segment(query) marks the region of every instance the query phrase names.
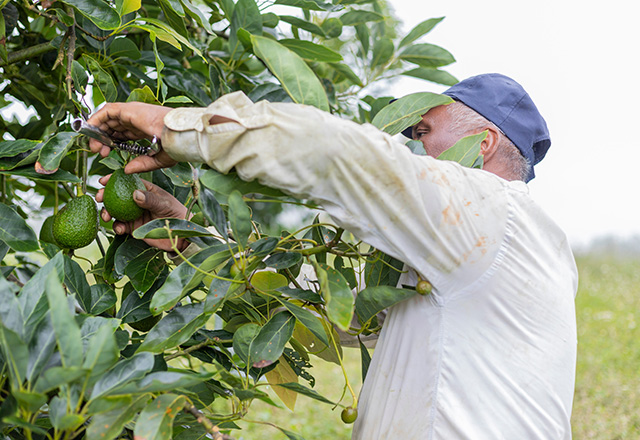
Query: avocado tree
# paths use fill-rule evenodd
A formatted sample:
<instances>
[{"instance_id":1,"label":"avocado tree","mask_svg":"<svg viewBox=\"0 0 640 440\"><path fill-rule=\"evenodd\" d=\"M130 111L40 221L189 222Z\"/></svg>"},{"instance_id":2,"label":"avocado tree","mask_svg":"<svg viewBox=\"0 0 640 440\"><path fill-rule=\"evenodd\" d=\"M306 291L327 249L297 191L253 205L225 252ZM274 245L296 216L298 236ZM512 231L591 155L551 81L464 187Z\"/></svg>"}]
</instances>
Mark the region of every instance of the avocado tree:
<instances>
[{"instance_id":1,"label":"avocado tree","mask_svg":"<svg viewBox=\"0 0 640 440\"><path fill-rule=\"evenodd\" d=\"M327 221L313 201L292 199L279 191L239 179L233 172L223 175L203 165L184 163L140 176L170 192L188 208L192 219L158 219L136 230L132 236L115 236L110 225L98 220L92 197L97 191L97 177L119 170L133 154L114 150L108 158L90 155L86 137L72 130L72 121L85 118L104 101L140 101L168 106L205 106L226 93L243 90L254 102L263 99L308 104L360 122L371 122L393 135L413 124L431 107L448 102L448 98L424 92L392 102L383 85L402 74L444 84L455 84L455 78L439 68L455 61L445 49L420 41L442 18L425 20L405 35L396 34L396 24L383 1L256 0L44 0L39 2L1 0L0 31L0 134L0 259L0 436L10 439L229 438L256 398L273 404L266 385L292 410L298 395L349 409L342 418L353 422L356 399L345 372L346 397L335 403L314 391L313 357L342 364L337 328L356 336L378 331L377 312L417 293L413 287L395 288L402 265ZM143 238L186 238L200 249L189 257L177 252L171 256L144 243ZM478 137L456 144L444 157L479 167ZM277 213L289 205L309 211L311 220L288 232L278 227ZM85 217L79 228L83 237L59 241L59 231ZM85 207L60 221L61 213L81 198ZM315 277L303 285L299 278L301 268L311 266ZM213 410L214 399L226 400L228 411ZM277 426L291 440L302 437ZM361 344L365 370L370 355ZM420 143L407 143L419 155Z\"/></svg>"}]
</instances>

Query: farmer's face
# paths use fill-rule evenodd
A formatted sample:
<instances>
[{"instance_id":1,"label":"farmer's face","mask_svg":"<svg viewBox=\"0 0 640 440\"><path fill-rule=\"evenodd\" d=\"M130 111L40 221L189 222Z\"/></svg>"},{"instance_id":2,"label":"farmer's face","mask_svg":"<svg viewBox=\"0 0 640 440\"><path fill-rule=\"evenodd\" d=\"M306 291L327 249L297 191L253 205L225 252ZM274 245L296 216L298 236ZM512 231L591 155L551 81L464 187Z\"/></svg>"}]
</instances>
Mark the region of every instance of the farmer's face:
<instances>
[{"instance_id":1,"label":"farmer's face","mask_svg":"<svg viewBox=\"0 0 640 440\"><path fill-rule=\"evenodd\" d=\"M450 132L451 118L445 106L441 105L430 110L422 117L422 121L413 127L412 131L413 135L413 139L421 141L423 144L426 152L429 156L438 157L441 153L455 144L462 136L454 134Z\"/></svg>"}]
</instances>

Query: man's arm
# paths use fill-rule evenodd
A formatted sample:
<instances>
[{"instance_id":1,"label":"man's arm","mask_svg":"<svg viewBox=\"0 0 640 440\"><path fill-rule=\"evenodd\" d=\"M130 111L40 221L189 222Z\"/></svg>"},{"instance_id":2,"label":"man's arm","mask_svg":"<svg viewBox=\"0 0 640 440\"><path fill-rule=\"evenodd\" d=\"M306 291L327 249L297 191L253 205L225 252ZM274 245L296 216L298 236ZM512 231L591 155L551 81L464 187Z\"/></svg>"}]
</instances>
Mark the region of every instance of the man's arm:
<instances>
[{"instance_id":1,"label":"man's arm","mask_svg":"<svg viewBox=\"0 0 640 440\"><path fill-rule=\"evenodd\" d=\"M205 109L177 109L166 116L162 140L168 154L177 161L201 161L224 173L235 168L242 179L258 181L302 198L310 198L320 203L339 225L349 230L361 239L410 265L442 292L462 288L482 275L493 262L503 240L508 211L503 180L487 173L463 168L455 164L413 154L404 146L370 125L361 125L341 119L311 107L292 104L261 102L254 104L240 92L223 97Z\"/></svg>"}]
</instances>

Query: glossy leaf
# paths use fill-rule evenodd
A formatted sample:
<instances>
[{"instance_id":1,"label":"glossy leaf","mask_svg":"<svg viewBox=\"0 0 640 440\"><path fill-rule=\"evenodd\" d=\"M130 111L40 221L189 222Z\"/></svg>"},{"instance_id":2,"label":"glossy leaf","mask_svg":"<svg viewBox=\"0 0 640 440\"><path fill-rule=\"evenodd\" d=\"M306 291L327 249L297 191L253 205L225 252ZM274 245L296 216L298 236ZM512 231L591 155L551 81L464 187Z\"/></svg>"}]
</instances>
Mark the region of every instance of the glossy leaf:
<instances>
[{"instance_id":1,"label":"glossy leaf","mask_svg":"<svg viewBox=\"0 0 640 440\"><path fill-rule=\"evenodd\" d=\"M373 51L371 63L371 67L376 67L386 65L394 54L394 46L393 41L389 38L380 38L376 40L373 47Z\"/></svg>"},{"instance_id":2,"label":"glossy leaf","mask_svg":"<svg viewBox=\"0 0 640 440\"><path fill-rule=\"evenodd\" d=\"M116 364L119 358L119 352L114 335L114 329L107 325L103 325L89 340L82 367L90 371L93 378L99 378L115 364Z\"/></svg>"},{"instance_id":3,"label":"glossy leaf","mask_svg":"<svg viewBox=\"0 0 640 440\"><path fill-rule=\"evenodd\" d=\"M389 286L377 286L373 287L368 287L358 293L355 304L356 312L363 323L368 321L380 312L404 300L412 297L416 294L415 290L401 289Z\"/></svg>"},{"instance_id":4,"label":"glossy leaf","mask_svg":"<svg viewBox=\"0 0 640 440\"><path fill-rule=\"evenodd\" d=\"M281 197L285 195L279 190L267 187L256 181L250 181L246 182L239 178L235 172L231 172L227 174L223 174L209 168L200 174L200 183L215 192L216 196L221 195L226 196L230 195L233 191L238 190L243 194L252 193L257 193L274 197ZM226 199L217 198L221 203L225 203Z\"/></svg>"},{"instance_id":5,"label":"glossy leaf","mask_svg":"<svg viewBox=\"0 0 640 440\"><path fill-rule=\"evenodd\" d=\"M263 257L270 254L274 250L275 250L279 242L280 241L278 237L265 237L249 245L249 248L253 251L252 255L255 257Z\"/></svg>"},{"instance_id":6,"label":"glossy leaf","mask_svg":"<svg viewBox=\"0 0 640 440\"><path fill-rule=\"evenodd\" d=\"M81 182L81 179L67 171L59 169L55 172L51 174L41 174L36 171L32 165L20 168L16 168L6 171L0 171L0 175L10 175L22 177L37 181L47 181L51 182L56 181L60 182L77 183Z\"/></svg>"},{"instance_id":7,"label":"glossy leaf","mask_svg":"<svg viewBox=\"0 0 640 440\"><path fill-rule=\"evenodd\" d=\"M238 30L243 29L251 34L258 35L262 35L262 18L259 7L254 0L238 0L234 8L230 24L229 35L229 43L231 51L235 51L238 43L238 38L237 34Z\"/></svg>"},{"instance_id":8,"label":"glossy leaf","mask_svg":"<svg viewBox=\"0 0 640 440\"><path fill-rule=\"evenodd\" d=\"M184 396L172 394L164 394L157 397L154 401L149 403L142 411L136 422L134 430L134 437L139 440L171 440L173 431L173 422L175 418L183 408L186 402L186 398Z\"/></svg>"},{"instance_id":9,"label":"glossy leaf","mask_svg":"<svg viewBox=\"0 0 640 440\"><path fill-rule=\"evenodd\" d=\"M123 323L127 323L136 322L149 317L153 314L149 311L151 301L154 296L154 292L150 290L141 297L133 292L130 293L123 301L117 313L117 318L122 320Z\"/></svg>"},{"instance_id":10,"label":"glossy leaf","mask_svg":"<svg viewBox=\"0 0 640 440\"><path fill-rule=\"evenodd\" d=\"M227 221L223 210L212 191L205 186L200 189L198 196L198 203L205 217L210 225L214 226L220 235L225 239L227 239Z\"/></svg>"},{"instance_id":11,"label":"glossy leaf","mask_svg":"<svg viewBox=\"0 0 640 440\"><path fill-rule=\"evenodd\" d=\"M249 363L250 348L253 341L260 331L260 326L254 323L250 323L240 327L234 332L233 339L233 347L234 353L238 355L243 362Z\"/></svg>"},{"instance_id":12,"label":"glossy leaf","mask_svg":"<svg viewBox=\"0 0 640 440\"><path fill-rule=\"evenodd\" d=\"M141 378L153 369L154 363L154 358L152 354L147 352L136 353L136 354L130 358L121 360L111 369L104 374L96 383L92 391L90 401L117 389L122 386Z\"/></svg>"},{"instance_id":13,"label":"glossy leaf","mask_svg":"<svg viewBox=\"0 0 640 440\"><path fill-rule=\"evenodd\" d=\"M195 267L200 267L204 261L213 256L219 264L231 257L231 252L226 244L210 247L200 251L189 258L188 263L182 263L171 272L162 286L155 293L151 301L150 308L153 314L157 314L163 311L166 311L175 306L189 291L188 287L196 271Z\"/></svg>"},{"instance_id":14,"label":"glossy leaf","mask_svg":"<svg viewBox=\"0 0 640 440\"><path fill-rule=\"evenodd\" d=\"M341 54L325 46L313 43L305 40L291 39L283 39L278 41L286 47L294 52L302 58L306 60L322 62L339 62L343 60L343 58Z\"/></svg>"},{"instance_id":15,"label":"glossy leaf","mask_svg":"<svg viewBox=\"0 0 640 440\"><path fill-rule=\"evenodd\" d=\"M288 268L293 266L301 262L303 258L301 254L296 252L282 252L280 253L272 254L265 260L265 264L269 267L272 267L278 270Z\"/></svg>"},{"instance_id":16,"label":"glossy leaf","mask_svg":"<svg viewBox=\"0 0 640 440\"><path fill-rule=\"evenodd\" d=\"M353 71L347 64L339 63L330 63L330 66L335 70L342 75L353 84L361 86L363 85L361 78L356 74Z\"/></svg>"},{"instance_id":17,"label":"glossy leaf","mask_svg":"<svg viewBox=\"0 0 640 440\"><path fill-rule=\"evenodd\" d=\"M327 96L320 82L308 65L296 54L276 41L263 37L252 35L251 38L254 50L257 56L266 63L270 71L275 75L294 102L304 104L316 106L322 110L329 111L329 106Z\"/></svg>"},{"instance_id":18,"label":"glossy leaf","mask_svg":"<svg viewBox=\"0 0 640 440\"><path fill-rule=\"evenodd\" d=\"M437 158L441 160L448 160L456 162L466 167L472 167L476 161L480 154L481 148L481 144L487 136L487 131L474 135L467 136L459 140L453 146L441 153Z\"/></svg>"},{"instance_id":19,"label":"glossy leaf","mask_svg":"<svg viewBox=\"0 0 640 440\"><path fill-rule=\"evenodd\" d=\"M23 340L13 331L0 324L0 346L5 365L8 372L12 389L16 390L21 388L26 375L29 358L29 354L27 346Z\"/></svg>"},{"instance_id":20,"label":"glossy leaf","mask_svg":"<svg viewBox=\"0 0 640 440\"><path fill-rule=\"evenodd\" d=\"M147 239L151 238L158 239L182 237L183 238L209 236L213 236L213 233L209 231L205 228L197 224L187 220L171 218L172 219L159 219L153 220L136 229L132 234L134 238L141 239ZM171 233L167 230L168 227Z\"/></svg>"},{"instance_id":21,"label":"glossy leaf","mask_svg":"<svg viewBox=\"0 0 640 440\"><path fill-rule=\"evenodd\" d=\"M87 311L91 314L96 315L104 312L114 306L117 301L117 296L111 286L104 284L96 284L91 286L90 290L91 300L90 309Z\"/></svg>"},{"instance_id":22,"label":"glossy leaf","mask_svg":"<svg viewBox=\"0 0 640 440\"><path fill-rule=\"evenodd\" d=\"M364 24L372 22L379 22L384 20L384 16L378 13L372 11L358 10L351 10L339 17L344 26L354 26L360 24Z\"/></svg>"},{"instance_id":23,"label":"glossy leaf","mask_svg":"<svg viewBox=\"0 0 640 440\"><path fill-rule=\"evenodd\" d=\"M69 303L56 273L52 271L49 274L46 281L45 288L51 314L51 318L63 366L67 367L80 366L82 363L83 353L80 330L69 307Z\"/></svg>"},{"instance_id":24,"label":"glossy leaf","mask_svg":"<svg viewBox=\"0 0 640 440\"><path fill-rule=\"evenodd\" d=\"M314 264L321 287L321 293L326 303L327 315L330 321L337 325L342 330L348 330L353 315L354 297L344 276L334 269L326 265L318 264Z\"/></svg>"},{"instance_id":25,"label":"glossy leaf","mask_svg":"<svg viewBox=\"0 0 640 440\"><path fill-rule=\"evenodd\" d=\"M111 102L117 100L117 90L111 74L104 70L98 62L93 58L85 54L83 57L85 60L94 78L94 85L97 86L107 102Z\"/></svg>"},{"instance_id":26,"label":"glossy leaf","mask_svg":"<svg viewBox=\"0 0 640 440\"><path fill-rule=\"evenodd\" d=\"M45 142L40 151L38 161L36 165L36 171L41 174L53 174L59 167L60 163L65 157L72 146L78 134L74 132L60 132L53 136Z\"/></svg>"},{"instance_id":27,"label":"glossy leaf","mask_svg":"<svg viewBox=\"0 0 640 440\"><path fill-rule=\"evenodd\" d=\"M433 82L439 84L450 86L455 85L458 81L454 76L449 73L445 71L434 68L419 67L402 73L402 75L418 78Z\"/></svg>"},{"instance_id":28,"label":"glossy leaf","mask_svg":"<svg viewBox=\"0 0 640 440\"><path fill-rule=\"evenodd\" d=\"M120 388L116 393L126 395L140 393L156 393L170 391L174 391L180 388L188 388L196 385L211 378L216 373L209 373L197 374L186 371L158 371L150 373L140 380Z\"/></svg>"},{"instance_id":29,"label":"glossy leaf","mask_svg":"<svg viewBox=\"0 0 640 440\"><path fill-rule=\"evenodd\" d=\"M392 136L401 132L408 127L414 125L420 121L422 116L429 110L434 107L447 104L454 101L447 96L426 92L421 92L408 95L397 100L382 109L375 117L371 123Z\"/></svg>"},{"instance_id":30,"label":"glossy leaf","mask_svg":"<svg viewBox=\"0 0 640 440\"><path fill-rule=\"evenodd\" d=\"M141 297L151 287L160 274L162 269L165 265L162 253L155 248L151 248L146 250L128 262L124 271L125 275L129 277L131 283Z\"/></svg>"},{"instance_id":31,"label":"glossy leaf","mask_svg":"<svg viewBox=\"0 0 640 440\"><path fill-rule=\"evenodd\" d=\"M424 35L428 33L439 23L445 18L443 16L439 18L434 18L428 19L420 23L413 28L400 42L398 47L402 47L407 45L413 42Z\"/></svg>"},{"instance_id":32,"label":"glossy leaf","mask_svg":"<svg viewBox=\"0 0 640 440\"><path fill-rule=\"evenodd\" d=\"M288 389L297 393L302 394L315 400L332 405L335 405L336 403L324 397L314 390L295 382L288 383L282 383L277 386L282 387Z\"/></svg>"},{"instance_id":33,"label":"glossy leaf","mask_svg":"<svg viewBox=\"0 0 640 440\"><path fill-rule=\"evenodd\" d=\"M405 144L414 154L421 155L427 155L426 151L422 142L414 140L410 140Z\"/></svg>"},{"instance_id":34,"label":"glossy leaf","mask_svg":"<svg viewBox=\"0 0 640 440\"><path fill-rule=\"evenodd\" d=\"M70 293L74 293L80 305L86 312L90 312L92 305L91 287L87 281L86 274L79 264L67 256L64 256L64 283Z\"/></svg>"},{"instance_id":35,"label":"glossy leaf","mask_svg":"<svg viewBox=\"0 0 640 440\"><path fill-rule=\"evenodd\" d=\"M425 43L423 44L417 44L409 46L400 53L399 59L416 64L422 67L427 67L434 68L448 65L455 62L455 58L447 50L435 45Z\"/></svg>"},{"instance_id":36,"label":"glossy leaf","mask_svg":"<svg viewBox=\"0 0 640 440\"><path fill-rule=\"evenodd\" d=\"M124 275L127 265L140 254L151 247L143 241L130 238L116 248L114 256L114 272L119 275Z\"/></svg>"},{"instance_id":37,"label":"glossy leaf","mask_svg":"<svg viewBox=\"0 0 640 440\"><path fill-rule=\"evenodd\" d=\"M280 20L284 22L288 23L293 26L299 28L316 35L323 37L325 36L324 32L321 27L311 22L294 16L284 15L279 15Z\"/></svg>"},{"instance_id":38,"label":"glossy leaf","mask_svg":"<svg viewBox=\"0 0 640 440\"><path fill-rule=\"evenodd\" d=\"M45 370L44 373L40 375L35 383L34 391L41 393L47 393L60 387L75 381L86 376L88 372L86 369L78 367L52 367Z\"/></svg>"},{"instance_id":39,"label":"glossy leaf","mask_svg":"<svg viewBox=\"0 0 640 440\"><path fill-rule=\"evenodd\" d=\"M257 290L262 292L266 292L273 291L279 288L287 286L289 282L286 277L280 274L273 272L266 271L262 271L254 274L251 278L251 285Z\"/></svg>"},{"instance_id":40,"label":"glossy leaf","mask_svg":"<svg viewBox=\"0 0 640 440\"><path fill-rule=\"evenodd\" d=\"M367 348L359 338L358 339L361 356L361 372L362 382L364 382L366 378L371 361L371 357Z\"/></svg>"},{"instance_id":41,"label":"glossy leaf","mask_svg":"<svg viewBox=\"0 0 640 440\"><path fill-rule=\"evenodd\" d=\"M341 4L335 4L328 2L322 2L314 0L276 0L273 4L282 5L296 7L306 10L323 11L338 11L344 8Z\"/></svg>"},{"instance_id":42,"label":"glossy leaf","mask_svg":"<svg viewBox=\"0 0 640 440\"><path fill-rule=\"evenodd\" d=\"M325 329L318 317L308 310L284 299L278 299L281 303L290 313L294 315L296 319L324 344L329 347L330 343Z\"/></svg>"},{"instance_id":43,"label":"glossy leaf","mask_svg":"<svg viewBox=\"0 0 640 440\"><path fill-rule=\"evenodd\" d=\"M141 0L122 0L121 4L121 8L117 12L122 16L138 10L141 8Z\"/></svg>"},{"instance_id":44,"label":"glossy leaf","mask_svg":"<svg viewBox=\"0 0 640 440\"><path fill-rule=\"evenodd\" d=\"M109 411L101 412L93 416L87 430L87 440L114 440L120 435L125 425L133 419L137 414L141 410L146 406L150 398L150 395L143 395L136 398L127 406L116 408Z\"/></svg>"},{"instance_id":45,"label":"glossy leaf","mask_svg":"<svg viewBox=\"0 0 640 440\"><path fill-rule=\"evenodd\" d=\"M49 314L38 324L28 344L29 354L29 359L26 374L26 379L33 383L38 377L47 364L56 347L56 340L54 331Z\"/></svg>"},{"instance_id":46,"label":"glossy leaf","mask_svg":"<svg viewBox=\"0 0 640 440\"><path fill-rule=\"evenodd\" d=\"M0 202L0 241L4 242L16 251L25 252L31 252L39 249L39 245L37 237L34 231L18 213L10 207Z\"/></svg>"},{"instance_id":47,"label":"glossy leaf","mask_svg":"<svg viewBox=\"0 0 640 440\"><path fill-rule=\"evenodd\" d=\"M292 336L295 324L295 319L293 315L288 312L279 312L274 315L259 331L255 338L251 342L250 349L249 360L253 367L258 368L263 368L270 365L274 362L282 355L285 345Z\"/></svg>"},{"instance_id":48,"label":"glossy leaf","mask_svg":"<svg viewBox=\"0 0 640 440\"><path fill-rule=\"evenodd\" d=\"M28 152L34 149L40 142L36 141L25 139L20 139L16 140L0 141L0 158L9 157L13 157L22 153Z\"/></svg>"},{"instance_id":49,"label":"glossy leaf","mask_svg":"<svg viewBox=\"0 0 640 440\"><path fill-rule=\"evenodd\" d=\"M204 303L195 303L177 307L172 310L157 323L147 335L144 341L139 348L137 352L146 352L159 353L169 348L175 347L181 344L190 338L193 333L206 324L211 314L204 311Z\"/></svg>"},{"instance_id":50,"label":"glossy leaf","mask_svg":"<svg viewBox=\"0 0 640 440\"><path fill-rule=\"evenodd\" d=\"M92 21L98 28L108 30L117 28L120 24L120 17L117 11L112 8L105 2L101 0L63 0L63 2L72 6L78 10L82 15Z\"/></svg>"},{"instance_id":51,"label":"glossy leaf","mask_svg":"<svg viewBox=\"0 0 640 440\"><path fill-rule=\"evenodd\" d=\"M251 215L249 208L242 198L240 191L235 191L230 194L228 202L229 204L229 221L233 235L234 240L239 244L241 250L246 248L249 236L252 232Z\"/></svg>"}]
</instances>

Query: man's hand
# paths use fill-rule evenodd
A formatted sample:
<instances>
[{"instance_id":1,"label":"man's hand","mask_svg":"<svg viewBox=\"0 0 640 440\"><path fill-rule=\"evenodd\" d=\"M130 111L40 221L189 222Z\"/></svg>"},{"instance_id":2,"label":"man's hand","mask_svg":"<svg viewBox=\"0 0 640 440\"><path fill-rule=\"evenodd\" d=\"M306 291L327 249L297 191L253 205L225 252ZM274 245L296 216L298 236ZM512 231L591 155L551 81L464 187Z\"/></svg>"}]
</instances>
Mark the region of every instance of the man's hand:
<instances>
[{"instance_id":1,"label":"man's hand","mask_svg":"<svg viewBox=\"0 0 640 440\"><path fill-rule=\"evenodd\" d=\"M154 135L160 140L164 124L164 116L172 109L156 105L137 102L127 103L108 103L88 119L88 123L101 129L116 139L125 140L136 140L146 138L151 139ZM144 172L172 166L176 164L165 151L161 151L153 156L140 156L132 160L124 169L127 174ZM99 152L105 158L109 153L111 149L95 139L90 139L89 147L93 153Z\"/></svg>"},{"instance_id":2,"label":"man's hand","mask_svg":"<svg viewBox=\"0 0 640 440\"><path fill-rule=\"evenodd\" d=\"M142 180L147 190L143 191L138 190L134 191L133 198L137 205L145 210L142 216L138 219L131 222L126 222L114 221L113 228L114 232L119 235L130 234L136 229L149 221L160 218L177 218L184 219L187 214L187 208L170 194L159 187L147 181ZM165 251L173 251L170 239L145 239L144 241L149 245ZM188 243L185 239L181 238L177 240L177 247L180 251L187 247ZM101 214L102 219L107 222L112 219L111 215L103 208ZM103 202L104 189L100 189L95 198L97 202ZM103 176L99 181L101 184L106 185L111 175Z\"/></svg>"}]
</instances>

